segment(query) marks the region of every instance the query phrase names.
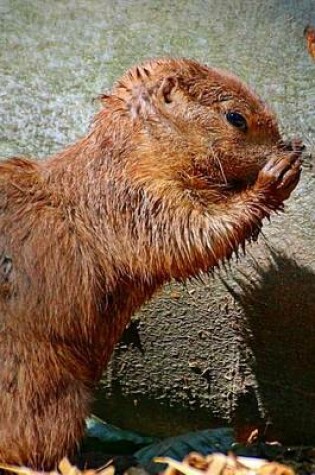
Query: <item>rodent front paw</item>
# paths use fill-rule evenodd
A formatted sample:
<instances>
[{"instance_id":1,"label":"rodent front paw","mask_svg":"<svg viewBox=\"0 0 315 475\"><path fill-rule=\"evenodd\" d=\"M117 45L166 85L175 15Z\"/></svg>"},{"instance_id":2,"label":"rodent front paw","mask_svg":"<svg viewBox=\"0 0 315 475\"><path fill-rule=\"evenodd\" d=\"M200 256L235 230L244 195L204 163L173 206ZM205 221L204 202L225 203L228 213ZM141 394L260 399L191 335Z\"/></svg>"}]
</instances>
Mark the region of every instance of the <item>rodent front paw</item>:
<instances>
[{"instance_id":1,"label":"rodent front paw","mask_svg":"<svg viewBox=\"0 0 315 475\"><path fill-rule=\"evenodd\" d=\"M299 180L301 172L301 151L295 151L291 153L292 154L273 157L269 160L259 173L256 183L256 186L261 190L263 189L265 193L281 202L287 199L296 186Z\"/></svg>"}]
</instances>

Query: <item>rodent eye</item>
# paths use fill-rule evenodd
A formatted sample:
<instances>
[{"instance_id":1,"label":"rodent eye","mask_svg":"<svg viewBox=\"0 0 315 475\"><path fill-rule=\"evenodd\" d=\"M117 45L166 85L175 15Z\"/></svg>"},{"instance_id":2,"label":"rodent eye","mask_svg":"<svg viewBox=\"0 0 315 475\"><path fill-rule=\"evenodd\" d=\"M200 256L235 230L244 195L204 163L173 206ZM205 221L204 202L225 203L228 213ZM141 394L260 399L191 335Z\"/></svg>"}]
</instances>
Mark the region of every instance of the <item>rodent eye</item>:
<instances>
[{"instance_id":1,"label":"rodent eye","mask_svg":"<svg viewBox=\"0 0 315 475\"><path fill-rule=\"evenodd\" d=\"M235 127L240 129L244 131L246 131L248 127L247 124L246 120L240 113L236 112L227 112L226 114L226 118L229 123Z\"/></svg>"}]
</instances>

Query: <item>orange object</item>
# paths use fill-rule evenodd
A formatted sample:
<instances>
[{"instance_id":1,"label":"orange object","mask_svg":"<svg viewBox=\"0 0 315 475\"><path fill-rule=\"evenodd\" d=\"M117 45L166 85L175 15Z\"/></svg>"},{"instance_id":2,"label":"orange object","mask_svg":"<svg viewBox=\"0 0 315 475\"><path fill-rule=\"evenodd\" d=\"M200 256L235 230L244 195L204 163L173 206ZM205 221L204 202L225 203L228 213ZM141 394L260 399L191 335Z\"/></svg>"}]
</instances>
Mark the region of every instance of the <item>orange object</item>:
<instances>
[{"instance_id":1,"label":"orange object","mask_svg":"<svg viewBox=\"0 0 315 475\"><path fill-rule=\"evenodd\" d=\"M312 57L314 60L315 58L315 27L308 25L304 30L304 35L306 39L307 44L307 48L309 53Z\"/></svg>"}]
</instances>

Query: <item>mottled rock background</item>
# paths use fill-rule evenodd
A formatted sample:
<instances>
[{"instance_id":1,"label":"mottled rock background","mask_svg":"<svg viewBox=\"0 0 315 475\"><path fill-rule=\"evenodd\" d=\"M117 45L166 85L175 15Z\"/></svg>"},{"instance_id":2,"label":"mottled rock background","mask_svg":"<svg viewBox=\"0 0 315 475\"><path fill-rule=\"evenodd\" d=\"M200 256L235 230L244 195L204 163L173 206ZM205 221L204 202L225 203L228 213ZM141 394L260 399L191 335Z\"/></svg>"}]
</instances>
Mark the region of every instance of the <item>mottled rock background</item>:
<instances>
[{"instance_id":1,"label":"mottled rock background","mask_svg":"<svg viewBox=\"0 0 315 475\"><path fill-rule=\"evenodd\" d=\"M285 441L308 443L315 438L315 193L312 160L307 158L302 179L283 216L278 216L264 228L264 236L249 249L248 255L212 279L205 277L204 283L192 282L184 286L169 286L135 318L113 356L96 401L95 412L120 426L160 435L179 433L193 429L231 423L239 427L258 423L267 424L271 433ZM147 58L166 55L191 57L206 63L232 70L253 86L277 111L285 136L301 136L311 153L315 147L315 64L307 54L302 31L308 22L315 24L315 0L197 0L147 1L99 0L0 0L0 156L21 154L41 157L56 151L86 132L91 119L98 106L92 99L106 90L126 68Z\"/></svg>"}]
</instances>

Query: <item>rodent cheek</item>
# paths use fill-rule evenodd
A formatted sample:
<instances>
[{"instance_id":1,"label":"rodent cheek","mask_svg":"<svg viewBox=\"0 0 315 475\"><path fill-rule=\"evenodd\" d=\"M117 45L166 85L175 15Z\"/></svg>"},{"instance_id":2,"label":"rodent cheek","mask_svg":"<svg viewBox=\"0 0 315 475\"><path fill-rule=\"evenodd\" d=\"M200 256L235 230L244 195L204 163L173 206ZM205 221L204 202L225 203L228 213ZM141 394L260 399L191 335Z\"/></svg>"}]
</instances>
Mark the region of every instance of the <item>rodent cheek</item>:
<instances>
[{"instance_id":1,"label":"rodent cheek","mask_svg":"<svg viewBox=\"0 0 315 475\"><path fill-rule=\"evenodd\" d=\"M238 143L242 137L239 137L238 131L233 130L233 128L228 126L228 125L222 118L217 116L209 117L201 124L202 135L203 133L204 138L210 148L216 148L221 149L230 148L234 143Z\"/></svg>"},{"instance_id":2,"label":"rodent cheek","mask_svg":"<svg viewBox=\"0 0 315 475\"><path fill-rule=\"evenodd\" d=\"M257 144L273 146L277 145L281 140L281 136L279 131L278 126L274 117L270 115L261 119L261 114L252 114L249 119L248 138L253 144Z\"/></svg>"}]
</instances>

